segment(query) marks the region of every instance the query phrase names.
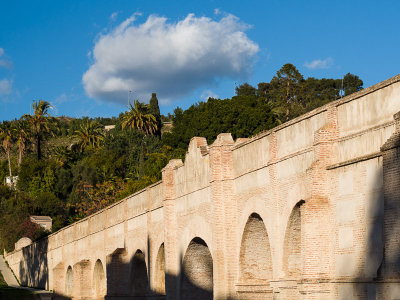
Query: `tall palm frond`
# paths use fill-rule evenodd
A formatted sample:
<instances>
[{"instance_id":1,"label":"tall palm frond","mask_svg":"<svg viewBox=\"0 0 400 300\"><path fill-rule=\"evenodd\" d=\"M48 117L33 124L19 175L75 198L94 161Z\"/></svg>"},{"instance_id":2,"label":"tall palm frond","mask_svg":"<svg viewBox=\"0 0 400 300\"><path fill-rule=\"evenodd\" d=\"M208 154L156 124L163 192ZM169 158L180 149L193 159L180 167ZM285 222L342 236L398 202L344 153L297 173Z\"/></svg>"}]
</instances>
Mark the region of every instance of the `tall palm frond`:
<instances>
[{"instance_id":1,"label":"tall palm frond","mask_svg":"<svg viewBox=\"0 0 400 300\"><path fill-rule=\"evenodd\" d=\"M28 143L31 136L30 129L26 120L20 119L16 124L15 132L18 149L18 167L20 167L22 161L22 157L26 149Z\"/></svg>"},{"instance_id":2,"label":"tall palm frond","mask_svg":"<svg viewBox=\"0 0 400 300\"><path fill-rule=\"evenodd\" d=\"M83 122L78 130L75 131L74 137L78 139L78 143L77 144L81 152L82 152L89 147L94 148L100 148L101 144L104 139L104 135L103 126L99 123L93 120L86 120L86 122Z\"/></svg>"},{"instance_id":3,"label":"tall palm frond","mask_svg":"<svg viewBox=\"0 0 400 300\"><path fill-rule=\"evenodd\" d=\"M11 154L10 156L12 147L15 137L15 133L11 123L9 122L3 122L0 127L0 139L2 147L6 153L8 161L10 178L12 179Z\"/></svg>"},{"instance_id":4,"label":"tall palm frond","mask_svg":"<svg viewBox=\"0 0 400 300\"><path fill-rule=\"evenodd\" d=\"M156 117L151 114L147 114L143 106L138 100L134 100L134 105L130 104L130 110L123 116L122 129L130 128L137 129L141 131L146 135L152 135L156 134L158 127Z\"/></svg>"},{"instance_id":5,"label":"tall palm frond","mask_svg":"<svg viewBox=\"0 0 400 300\"><path fill-rule=\"evenodd\" d=\"M32 138L35 140L38 160L40 160L42 155L41 150L41 143L44 138L44 135L53 133L54 130L52 128L53 119L48 112L52 107L49 102L43 100L38 101L34 101L33 105L32 105L34 112L32 115L26 113L22 118L27 121L30 125L32 132Z\"/></svg>"}]
</instances>

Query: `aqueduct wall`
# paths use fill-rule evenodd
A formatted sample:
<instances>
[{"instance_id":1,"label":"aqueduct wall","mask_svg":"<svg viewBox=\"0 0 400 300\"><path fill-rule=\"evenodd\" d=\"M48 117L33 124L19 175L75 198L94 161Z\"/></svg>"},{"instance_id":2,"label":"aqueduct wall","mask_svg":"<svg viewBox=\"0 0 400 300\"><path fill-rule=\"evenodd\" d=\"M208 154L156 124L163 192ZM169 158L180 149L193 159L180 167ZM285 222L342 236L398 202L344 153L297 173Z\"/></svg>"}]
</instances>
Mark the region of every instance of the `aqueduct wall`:
<instances>
[{"instance_id":1,"label":"aqueduct wall","mask_svg":"<svg viewBox=\"0 0 400 300\"><path fill-rule=\"evenodd\" d=\"M400 170L398 133L400 129L400 116L395 114L400 111L400 75L327 105L249 139L232 140L231 134L220 134L213 144L207 145L205 138L192 138L184 163L173 159L163 170L161 181L101 211L52 234L48 238L8 254L6 258L22 284L54 290L58 295L76 299L127 299L131 297L182 299L398 299L400 295Z\"/></svg>"}]
</instances>

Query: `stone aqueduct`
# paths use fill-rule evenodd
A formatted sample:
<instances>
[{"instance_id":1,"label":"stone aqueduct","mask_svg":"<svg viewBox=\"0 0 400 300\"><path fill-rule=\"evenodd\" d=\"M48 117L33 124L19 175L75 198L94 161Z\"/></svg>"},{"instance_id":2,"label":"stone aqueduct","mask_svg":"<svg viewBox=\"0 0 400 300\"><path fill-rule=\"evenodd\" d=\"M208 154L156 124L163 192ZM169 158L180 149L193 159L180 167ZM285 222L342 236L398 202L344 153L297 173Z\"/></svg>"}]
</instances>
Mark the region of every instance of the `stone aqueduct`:
<instances>
[{"instance_id":1,"label":"stone aqueduct","mask_svg":"<svg viewBox=\"0 0 400 300\"><path fill-rule=\"evenodd\" d=\"M213 144L207 146L206 139L196 137L191 140L185 161L173 160L163 169L161 181L101 211L52 234L47 238L8 254L6 258L22 284L53 290L60 297L79 299L128 299L133 298L166 299L400 299L400 149L400 114L400 79L399 75L381 83L329 104L249 139L233 140L230 134L220 134Z\"/></svg>"}]
</instances>

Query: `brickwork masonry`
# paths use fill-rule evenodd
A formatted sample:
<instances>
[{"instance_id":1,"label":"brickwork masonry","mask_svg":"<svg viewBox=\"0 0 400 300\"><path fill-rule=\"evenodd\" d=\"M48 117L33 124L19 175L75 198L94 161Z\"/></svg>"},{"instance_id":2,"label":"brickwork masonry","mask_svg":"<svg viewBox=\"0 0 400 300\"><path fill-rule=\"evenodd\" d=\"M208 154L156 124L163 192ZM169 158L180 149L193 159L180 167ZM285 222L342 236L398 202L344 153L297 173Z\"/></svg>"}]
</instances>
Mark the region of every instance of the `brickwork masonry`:
<instances>
[{"instance_id":1,"label":"brickwork masonry","mask_svg":"<svg viewBox=\"0 0 400 300\"><path fill-rule=\"evenodd\" d=\"M220 134L212 145L208 145L204 138L196 137L191 140L185 161L173 160L163 169L161 181L51 235L47 238L7 254L6 259L22 284L51 290L64 299L237 299L400 299L400 114L400 75L320 108L251 138L234 141L229 133Z\"/></svg>"}]
</instances>

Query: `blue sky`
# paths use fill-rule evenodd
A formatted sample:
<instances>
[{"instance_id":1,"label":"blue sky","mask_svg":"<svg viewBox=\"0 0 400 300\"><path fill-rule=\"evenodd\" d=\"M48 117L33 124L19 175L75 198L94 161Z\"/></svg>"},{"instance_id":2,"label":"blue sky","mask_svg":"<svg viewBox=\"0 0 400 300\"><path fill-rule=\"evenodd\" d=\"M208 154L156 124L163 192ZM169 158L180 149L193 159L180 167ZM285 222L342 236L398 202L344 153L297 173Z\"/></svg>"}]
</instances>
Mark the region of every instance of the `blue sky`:
<instances>
[{"instance_id":1,"label":"blue sky","mask_svg":"<svg viewBox=\"0 0 400 300\"><path fill-rule=\"evenodd\" d=\"M269 81L283 64L291 61L304 76L339 78L349 72L358 75L367 87L400 73L400 34L398 20L400 1L293 1L98 1L0 1L0 121L18 118L29 111L33 99L45 99L54 105L53 115L82 116L115 116L126 109L129 92L131 99L149 100L151 92L156 92L161 103L161 112L166 114L178 106L185 108L210 96L228 98L234 94L235 85L245 82L255 85L259 82Z\"/></svg>"}]
</instances>

